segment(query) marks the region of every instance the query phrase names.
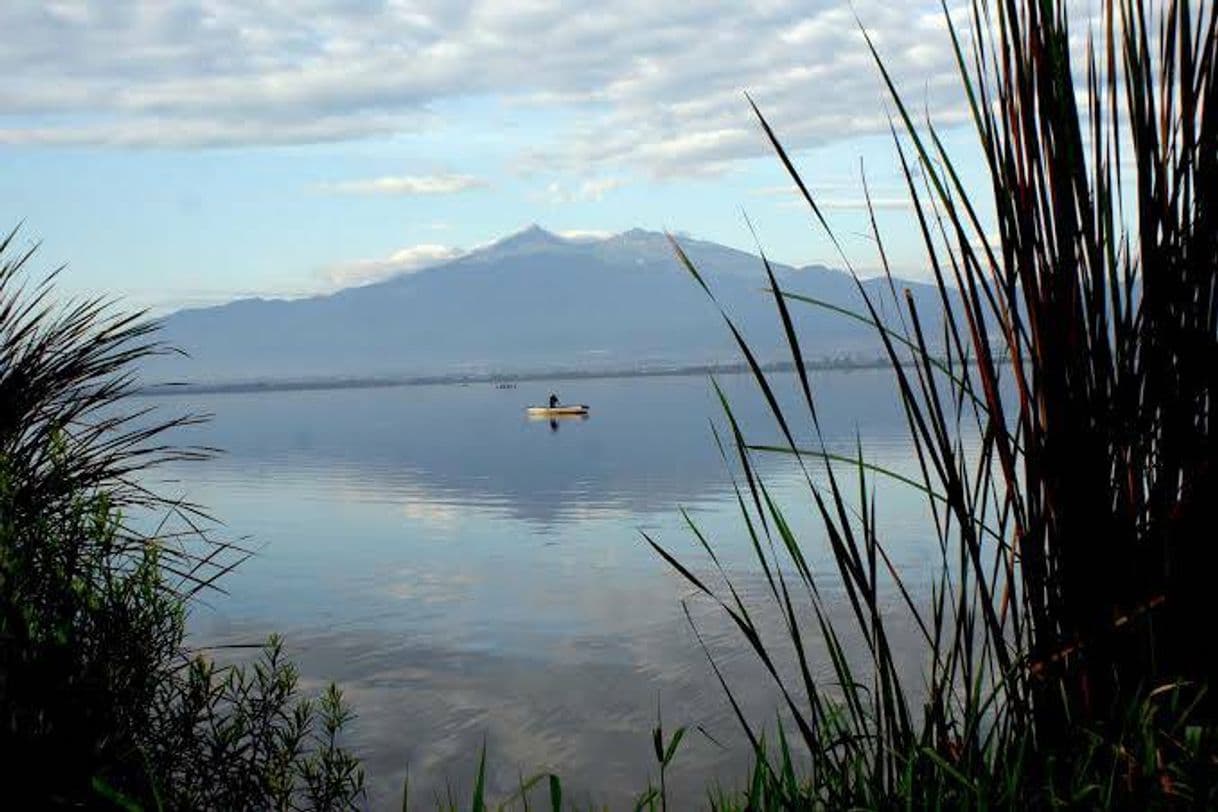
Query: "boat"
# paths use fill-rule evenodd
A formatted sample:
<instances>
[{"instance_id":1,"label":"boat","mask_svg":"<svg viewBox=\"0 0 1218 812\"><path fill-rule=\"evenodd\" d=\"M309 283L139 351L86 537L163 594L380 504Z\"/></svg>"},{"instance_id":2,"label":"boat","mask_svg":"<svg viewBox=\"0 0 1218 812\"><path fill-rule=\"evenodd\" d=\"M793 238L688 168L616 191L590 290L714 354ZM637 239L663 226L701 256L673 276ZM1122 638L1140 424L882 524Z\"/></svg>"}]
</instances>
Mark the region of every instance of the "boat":
<instances>
[{"instance_id":1,"label":"boat","mask_svg":"<svg viewBox=\"0 0 1218 812\"><path fill-rule=\"evenodd\" d=\"M526 413L532 417L541 417L545 418L563 416L580 416L589 414L589 406L581 404L573 404L571 405L560 405L555 407L539 406L531 406L526 409Z\"/></svg>"}]
</instances>

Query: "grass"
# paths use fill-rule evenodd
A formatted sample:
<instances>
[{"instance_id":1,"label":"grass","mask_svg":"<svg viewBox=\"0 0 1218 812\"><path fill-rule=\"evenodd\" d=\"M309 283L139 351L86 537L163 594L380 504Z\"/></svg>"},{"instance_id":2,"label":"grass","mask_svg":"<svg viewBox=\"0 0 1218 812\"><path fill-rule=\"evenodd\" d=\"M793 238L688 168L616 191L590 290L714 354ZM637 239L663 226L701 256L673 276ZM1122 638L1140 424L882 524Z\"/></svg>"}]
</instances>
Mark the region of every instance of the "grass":
<instances>
[{"instance_id":1,"label":"grass","mask_svg":"<svg viewBox=\"0 0 1218 812\"><path fill-rule=\"evenodd\" d=\"M244 550L202 531L207 516L196 506L163 499L140 484L140 473L169 460L198 459L210 450L173 446L166 434L198 417L161 419L149 409L130 409L139 361L168 350L155 341L155 325L140 314L118 314L102 299L62 303L53 296L53 275L38 280L27 270L33 251L14 252L15 232L0 242L0 763L4 763L4 800L14 808L225 809L350 809L362 801L363 774L339 736L352 716L334 685L317 700L301 696L297 675L275 638L250 665L219 667L188 647L184 631L189 602L247 556ZM167 522L149 534L131 516L163 514ZM186 531L167 532L170 519Z\"/></svg>"},{"instance_id":2,"label":"grass","mask_svg":"<svg viewBox=\"0 0 1218 812\"><path fill-rule=\"evenodd\" d=\"M1218 363L1218 12L1208 3L1102 0L1097 20L1079 33L1061 0L973 0L967 31L943 8L971 119L992 184L985 201L965 185L934 124L917 119L886 70L879 44L868 42L894 105L893 143L943 308L923 314L896 287L872 212L872 236L890 283L886 296L858 286L864 310L840 314L872 324L893 374L919 473L895 478L924 497L940 559L928 599L905 582L889 559L877 519L875 481L897 475L856 455L828 451L797 327L799 308L827 306L783 289L764 263L803 399L799 410L784 409L742 332L724 315L785 442L750 443L721 393L742 518L767 590L765 604L747 604L696 525L691 528L712 572L698 572L653 538L655 551L730 619L780 692L788 724L774 728L743 713L727 680L710 659L756 757L748 787L709 793L705 805L721 810L1071 807L1204 808L1218 804L1218 710L1212 693L1218 662L1203 625L1214 613ZM351 715L334 688L315 701L299 697L297 675L274 640L253 665L221 670L187 650L181 634L186 602L236 564L245 553L198 531L199 507L163 501L139 485L139 472L162 461L208 453L166 445L164 432L185 422L124 410L138 360L165 350L140 315L114 317L103 300L56 306L49 283L30 283L11 236L0 244L0 571L0 756L15 775L57 775L12 791L31 806L352 808L362 801L362 773L340 740ZM829 594L753 460L783 454L805 476L808 502L822 523L852 628L830 621ZM668 810L668 773L678 762L684 731L658 723L652 740L657 778L638 796L637 809ZM924 674L899 668L884 605L893 599L913 618L925 656ZM847 269L854 266L771 123L754 108L777 155ZM562 781L547 772L524 780L500 808L564 808ZM152 509L182 518L190 532L148 536L125 523L130 511ZM488 808L483 751L469 807ZM762 634L762 613L781 618L781 638ZM822 679L810 651L825 648L832 676ZM676 256L713 297L702 275L674 241ZM862 661L842 642L861 639Z\"/></svg>"},{"instance_id":3,"label":"grass","mask_svg":"<svg viewBox=\"0 0 1218 812\"><path fill-rule=\"evenodd\" d=\"M786 443L760 446L745 439L725 398L723 405L743 481L740 505L774 611L784 618L785 642L767 641L725 571L702 577L653 539L657 552L731 619L781 692L808 764L798 782L762 758L763 778L785 805L803 808L1058 805L1207 805L1218 801L1213 698L1218 656L1197 625L1213 611L1218 373L1218 101L1215 83L1218 18L1212 5L1109 0L1098 21L1077 40L1064 3L1046 0L977 0L967 32L943 9L990 183L991 225L977 191L967 189L933 122L919 121L898 92L876 44L867 39L894 106L893 142L943 307L932 322L896 289L872 211L872 236L892 294L887 303L858 285L865 310L845 315L872 324L889 360L921 476L901 480L924 496L941 560L929 601L918 602L888 559L876 521L874 480L892 473L826 449L796 324L798 307L825 305L783 290L764 263L804 400L799 414L783 409L739 329L724 315ZM865 668L852 667L803 549L752 462L756 454L785 454L802 470L867 657ZM881 604L890 596L901 602L919 628L927 666L921 681L898 668ZM816 198L761 110L753 110L819 228L853 268ZM813 639L827 645L834 678L819 681L808 653ZM745 734L762 754L760 726L737 711ZM713 298L705 280L674 239L677 257ZM781 677L780 657L797 664L797 680ZM820 440L807 448L795 442L805 426Z\"/></svg>"}]
</instances>

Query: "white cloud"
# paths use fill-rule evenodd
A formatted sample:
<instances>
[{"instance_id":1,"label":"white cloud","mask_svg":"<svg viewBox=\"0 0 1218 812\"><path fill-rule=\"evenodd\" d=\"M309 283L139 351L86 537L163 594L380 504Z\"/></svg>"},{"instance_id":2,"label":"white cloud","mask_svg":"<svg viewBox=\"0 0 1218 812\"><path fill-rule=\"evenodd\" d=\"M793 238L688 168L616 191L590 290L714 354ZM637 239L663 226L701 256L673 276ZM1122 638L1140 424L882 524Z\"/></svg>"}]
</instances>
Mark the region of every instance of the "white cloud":
<instances>
[{"instance_id":1,"label":"white cloud","mask_svg":"<svg viewBox=\"0 0 1218 812\"><path fill-rule=\"evenodd\" d=\"M864 197L850 198L827 198L813 197L817 205L822 210L867 211L869 206L877 211L912 209L912 204L909 199L900 197L874 197L869 201ZM781 207L802 208L807 207L807 202L801 197L780 203Z\"/></svg>"},{"instance_id":2,"label":"white cloud","mask_svg":"<svg viewBox=\"0 0 1218 812\"><path fill-rule=\"evenodd\" d=\"M576 202L599 202L607 193L622 187L624 183L621 179L613 177L595 178L585 179L571 187L558 181L553 181L547 184L544 191L544 198L549 202L555 204L564 204Z\"/></svg>"},{"instance_id":3,"label":"white cloud","mask_svg":"<svg viewBox=\"0 0 1218 812\"><path fill-rule=\"evenodd\" d=\"M325 282L331 289L337 289L367 284L405 273L412 273L462 256L466 252L459 248L436 244L420 244L401 249L384 258L356 260L333 264L323 269L322 273Z\"/></svg>"},{"instance_id":4,"label":"white cloud","mask_svg":"<svg viewBox=\"0 0 1218 812\"><path fill-rule=\"evenodd\" d=\"M39 125L0 127L0 144L23 146L98 146L118 148L187 148L238 147L254 144L275 145L331 143L378 136L388 136L413 126L407 118L398 116L370 115L334 116L303 120L269 120L258 118L240 120L195 118L189 115L177 117L135 117L94 122L72 126ZM4 109L0 104L0 116Z\"/></svg>"},{"instance_id":5,"label":"white cloud","mask_svg":"<svg viewBox=\"0 0 1218 812\"><path fill-rule=\"evenodd\" d=\"M450 174L425 176L387 176L370 179L346 181L322 184L320 190L335 194L354 195L414 196L445 195L487 186L487 181L468 175Z\"/></svg>"},{"instance_id":6,"label":"white cloud","mask_svg":"<svg viewBox=\"0 0 1218 812\"><path fill-rule=\"evenodd\" d=\"M608 177L582 181L579 188L578 195L580 199L588 201L600 201L605 194L621 187L624 183L616 178Z\"/></svg>"},{"instance_id":7,"label":"white cloud","mask_svg":"<svg viewBox=\"0 0 1218 812\"><path fill-rule=\"evenodd\" d=\"M840 192L843 184L828 182L820 185L819 191L823 194L817 194L814 199L818 207L823 210L866 211L869 206L877 211L911 209L912 205L908 197L896 192L873 193L869 202L863 195L829 196L822 193L836 190ZM776 204L784 208L803 208L808 205L801 192L793 185L756 188L750 193L757 196L785 198Z\"/></svg>"},{"instance_id":8,"label":"white cloud","mask_svg":"<svg viewBox=\"0 0 1218 812\"><path fill-rule=\"evenodd\" d=\"M615 236L615 232L605 230L585 229L557 230L557 235L565 239L574 241L591 242L604 240L609 238Z\"/></svg>"},{"instance_id":9,"label":"white cloud","mask_svg":"<svg viewBox=\"0 0 1218 812\"><path fill-rule=\"evenodd\" d=\"M766 2L613 0L602 3L420 0L416 2L331 0L115 0L91 4L10 0L0 5L0 27L7 43L0 53L0 143L194 147L309 143L391 136L443 125L443 111L486 99L523 115L538 109L562 113L549 141L536 139L516 164L522 168L600 176L631 169L661 175L708 173L768 151L742 97L749 91L788 145L797 148L886 128L883 89L854 17L864 22L912 105L944 122L965 120L954 60L936 0L770 0Z\"/></svg>"}]
</instances>

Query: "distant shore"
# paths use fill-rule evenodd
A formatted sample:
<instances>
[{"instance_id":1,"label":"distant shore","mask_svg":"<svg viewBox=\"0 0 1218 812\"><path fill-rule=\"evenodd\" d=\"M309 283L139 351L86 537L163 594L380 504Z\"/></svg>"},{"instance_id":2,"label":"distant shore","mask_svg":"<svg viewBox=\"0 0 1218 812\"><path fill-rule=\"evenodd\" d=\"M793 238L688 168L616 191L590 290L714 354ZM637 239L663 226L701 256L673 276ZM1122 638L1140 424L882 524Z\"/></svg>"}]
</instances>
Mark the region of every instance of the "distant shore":
<instances>
[{"instance_id":1,"label":"distant shore","mask_svg":"<svg viewBox=\"0 0 1218 812\"><path fill-rule=\"evenodd\" d=\"M423 375L377 376L342 378L338 377L204 383L175 383L157 384L140 389L138 394L146 396L168 396L193 393L210 394L381 388L434 385L475 384L510 384L528 382L748 373L751 368L747 362L728 362L648 367L589 370L548 370L511 373L458 373ZM840 357L806 362L803 367L808 371L831 370L861 370L890 368L890 360L884 357L849 359ZM797 366L790 361L760 364L764 372L794 372Z\"/></svg>"}]
</instances>

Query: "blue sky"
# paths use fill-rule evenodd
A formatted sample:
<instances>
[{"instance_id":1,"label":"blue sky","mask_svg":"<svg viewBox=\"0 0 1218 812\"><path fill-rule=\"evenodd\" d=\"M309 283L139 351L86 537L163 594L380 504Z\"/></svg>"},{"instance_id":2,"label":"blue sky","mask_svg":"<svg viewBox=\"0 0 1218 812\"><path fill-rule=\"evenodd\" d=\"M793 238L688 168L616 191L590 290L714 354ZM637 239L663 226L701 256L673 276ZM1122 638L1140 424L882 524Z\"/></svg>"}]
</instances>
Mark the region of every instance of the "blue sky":
<instances>
[{"instance_id":1,"label":"blue sky","mask_svg":"<svg viewBox=\"0 0 1218 812\"><path fill-rule=\"evenodd\" d=\"M69 265L61 283L72 292L107 292L159 310L250 295L295 296L332 290L440 261L534 222L561 233L665 228L750 249L753 243L741 212L748 212L768 253L784 262L840 264L799 203L748 109L743 93L751 93L789 146L862 271L875 269L857 177L863 160L896 270L915 277L922 271L887 126L888 107L854 15L867 27L913 102L946 128L971 175L976 172L962 110L949 44L937 2L729 2L400 2L396 0L85 2L9 0L0 11L7 45L0 62L0 221L24 222L23 239L42 241L41 263Z\"/></svg>"}]
</instances>

